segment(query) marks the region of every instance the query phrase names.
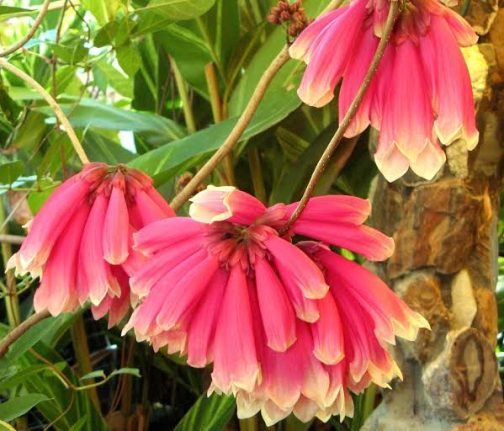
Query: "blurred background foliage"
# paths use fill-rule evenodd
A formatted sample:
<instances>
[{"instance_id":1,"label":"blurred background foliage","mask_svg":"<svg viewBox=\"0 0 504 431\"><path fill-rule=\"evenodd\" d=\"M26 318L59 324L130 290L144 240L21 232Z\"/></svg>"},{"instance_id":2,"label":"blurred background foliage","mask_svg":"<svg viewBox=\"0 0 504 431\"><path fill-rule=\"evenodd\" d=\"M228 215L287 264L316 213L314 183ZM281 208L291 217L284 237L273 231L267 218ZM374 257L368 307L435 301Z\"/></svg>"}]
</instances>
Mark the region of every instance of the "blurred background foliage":
<instances>
[{"instance_id":1,"label":"blurred background foliage","mask_svg":"<svg viewBox=\"0 0 504 431\"><path fill-rule=\"evenodd\" d=\"M168 200L225 139L251 95L264 70L286 42L286 29L268 24L265 18L275 1L271 0L54 0L34 37L20 50L8 57L10 62L33 77L57 99L75 127L92 162L127 163L152 175L158 188ZM260 420L237 421L232 398L206 395L210 369L197 370L186 366L183 358L153 352L149 345L136 343L131 336L121 337L119 328L108 329L106 320L93 321L88 311L46 319L18 340L0 365L0 429L34 430L224 430L258 431L265 428ZM226 169L217 169L208 183L219 184L233 182L267 202L288 202L299 198L314 166L336 126L337 109L334 103L320 110L302 106L295 92L304 67L298 62L290 61L275 78ZM37 211L56 185L81 167L64 131L45 102L20 80L4 70L0 74L0 234L23 235L22 225ZM366 134L359 139L342 142L316 193L349 193L366 198L376 169L369 156ZM0 337L31 313L33 292L37 282L27 278L17 282L10 273L1 281ZM9 47L30 30L42 1L0 1L0 46ZM270 429L286 431L358 429L379 399L372 388L356 401L356 417L341 424L336 418L328 424L302 424L291 417ZM315 17L329 1L304 0L308 16ZM4 265L17 246L3 241L1 249ZM504 316L504 287L499 290L500 317ZM504 278L504 257L499 263Z\"/></svg>"}]
</instances>

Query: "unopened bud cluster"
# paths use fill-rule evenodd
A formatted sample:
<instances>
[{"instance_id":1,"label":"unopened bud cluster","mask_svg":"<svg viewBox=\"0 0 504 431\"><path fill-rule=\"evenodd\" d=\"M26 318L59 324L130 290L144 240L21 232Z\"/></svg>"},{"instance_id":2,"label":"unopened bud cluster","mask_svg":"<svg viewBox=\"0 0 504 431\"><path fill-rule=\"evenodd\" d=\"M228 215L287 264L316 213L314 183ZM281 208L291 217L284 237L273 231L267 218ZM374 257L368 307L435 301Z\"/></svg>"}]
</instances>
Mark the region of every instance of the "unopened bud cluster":
<instances>
[{"instance_id":1,"label":"unopened bud cluster","mask_svg":"<svg viewBox=\"0 0 504 431\"><path fill-rule=\"evenodd\" d=\"M297 37L309 23L303 7L301 0L298 0L293 3L290 3L286 0L279 0L278 4L272 8L270 14L267 19L270 23L280 25L287 24L287 32L290 37Z\"/></svg>"}]
</instances>

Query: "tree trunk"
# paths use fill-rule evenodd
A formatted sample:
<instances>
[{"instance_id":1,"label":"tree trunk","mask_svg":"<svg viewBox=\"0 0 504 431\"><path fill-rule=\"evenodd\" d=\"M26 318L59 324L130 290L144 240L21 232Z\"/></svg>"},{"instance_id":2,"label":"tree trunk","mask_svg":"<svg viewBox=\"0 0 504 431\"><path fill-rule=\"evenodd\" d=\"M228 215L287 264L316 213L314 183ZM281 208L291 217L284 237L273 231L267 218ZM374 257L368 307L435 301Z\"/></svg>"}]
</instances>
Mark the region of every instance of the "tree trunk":
<instances>
[{"instance_id":1,"label":"tree trunk","mask_svg":"<svg viewBox=\"0 0 504 431\"><path fill-rule=\"evenodd\" d=\"M404 375L404 381L394 383L394 391L385 391L383 401L367 421L363 429L367 431L429 430L504 430L504 405L495 352L497 329L497 309L494 291L496 286L498 271L497 261L498 251L497 227L499 218L500 194L503 179L504 111L504 1L498 11L498 0L480 0L471 2L468 19L482 37L479 45L465 52L471 72L476 100L478 104L479 146L469 154L463 141L447 147L447 165L437 178L427 183L412 175L391 184L379 177L371 194L374 204L373 225L396 239L396 252L388 262L374 268L409 305L428 319L433 331L422 331L415 343L399 343L394 352Z\"/></svg>"}]
</instances>

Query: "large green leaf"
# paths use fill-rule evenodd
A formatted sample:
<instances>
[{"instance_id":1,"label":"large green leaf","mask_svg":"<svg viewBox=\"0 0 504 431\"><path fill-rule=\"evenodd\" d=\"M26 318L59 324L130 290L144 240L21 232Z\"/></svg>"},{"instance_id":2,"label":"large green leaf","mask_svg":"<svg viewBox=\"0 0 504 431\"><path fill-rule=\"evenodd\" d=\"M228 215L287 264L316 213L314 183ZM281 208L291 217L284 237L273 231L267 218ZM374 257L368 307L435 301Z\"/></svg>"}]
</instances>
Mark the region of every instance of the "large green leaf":
<instances>
[{"instance_id":1,"label":"large green leaf","mask_svg":"<svg viewBox=\"0 0 504 431\"><path fill-rule=\"evenodd\" d=\"M148 173L155 178L158 185L165 182L179 170L190 168L203 157L207 156L221 145L229 134L237 119L233 118L207 128L194 134L151 151L133 160L130 164ZM282 91L278 95L274 93L262 104L242 136L242 140L246 140L266 130L281 121L298 106L296 93L294 89L286 93Z\"/></svg>"},{"instance_id":2,"label":"large green leaf","mask_svg":"<svg viewBox=\"0 0 504 431\"><path fill-rule=\"evenodd\" d=\"M223 430L231 417L235 409L235 402L232 396L221 396L213 394L209 397L202 395L175 428L175 431L219 431Z\"/></svg>"},{"instance_id":3,"label":"large green leaf","mask_svg":"<svg viewBox=\"0 0 504 431\"><path fill-rule=\"evenodd\" d=\"M160 15L166 19L174 21L186 20L200 16L209 10L215 2L215 0L151 0L145 7L139 8L135 12L142 14L150 13Z\"/></svg>"},{"instance_id":4,"label":"large green leaf","mask_svg":"<svg viewBox=\"0 0 504 431\"><path fill-rule=\"evenodd\" d=\"M48 397L42 394L32 393L12 398L0 404L0 418L4 421L8 422L13 420L25 414L26 413L38 404L49 399Z\"/></svg>"},{"instance_id":5,"label":"large green leaf","mask_svg":"<svg viewBox=\"0 0 504 431\"><path fill-rule=\"evenodd\" d=\"M95 128L107 130L126 131L130 131L148 136L153 144L157 145L181 138L185 135L183 128L173 121L169 119L147 112L136 112L120 108L91 99L84 98L73 103L62 103L61 106L65 112L71 113L70 120L73 126L79 128ZM49 116L53 115L51 108L44 106L35 109Z\"/></svg>"}]
</instances>

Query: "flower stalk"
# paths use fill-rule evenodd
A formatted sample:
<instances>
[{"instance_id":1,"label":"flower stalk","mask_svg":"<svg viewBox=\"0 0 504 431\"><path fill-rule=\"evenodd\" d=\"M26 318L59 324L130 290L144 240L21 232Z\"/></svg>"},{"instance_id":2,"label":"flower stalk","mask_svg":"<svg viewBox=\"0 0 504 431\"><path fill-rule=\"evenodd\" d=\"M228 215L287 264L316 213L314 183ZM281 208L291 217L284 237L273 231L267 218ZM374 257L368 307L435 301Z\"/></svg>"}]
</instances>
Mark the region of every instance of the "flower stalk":
<instances>
[{"instance_id":1,"label":"flower stalk","mask_svg":"<svg viewBox=\"0 0 504 431\"><path fill-rule=\"evenodd\" d=\"M377 70L386 48L391 34L393 30L399 11L399 1L392 1L391 4L382 36L376 51L361 85L346 114L340 124L337 130L317 164L314 170L301 199L296 209L292 214L288 221L282 229L281 232L285 233L300 216L313 193L317 184L325 171L335 150L344 136L345 132L350 125L353 118L356 113Z\"/></svg>"}]
</instances>

